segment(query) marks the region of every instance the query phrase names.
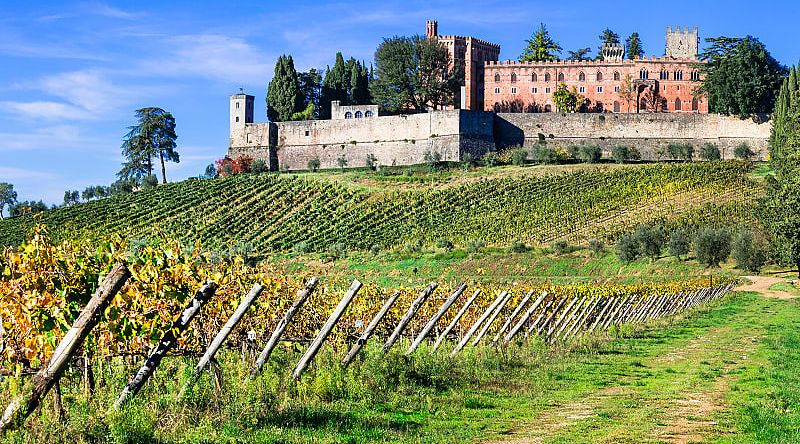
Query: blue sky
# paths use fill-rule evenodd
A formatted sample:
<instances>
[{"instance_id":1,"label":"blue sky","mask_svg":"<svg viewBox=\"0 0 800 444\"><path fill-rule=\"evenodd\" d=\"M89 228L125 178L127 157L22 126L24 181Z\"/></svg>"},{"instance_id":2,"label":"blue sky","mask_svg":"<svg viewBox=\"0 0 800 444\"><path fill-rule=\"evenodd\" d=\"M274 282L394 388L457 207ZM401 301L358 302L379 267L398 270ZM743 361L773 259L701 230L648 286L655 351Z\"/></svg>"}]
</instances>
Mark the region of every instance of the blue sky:
<instances>
[{"instance_id":1,"label":"blue sky","mask_svg":"<svg viewBox=\"0 0 800 444\"><path fill-rule=\"evenodd\" d=\"M699 26L701 37L754 35L760 39L780 62L788 65L798 62L800 51L786 32L795 29L800 12L800 4L792 0L752 2L743 0L646 3L622 0L616 2L586 1L496 1L492 0L428 1L421 0L353 2L301 1L161 1L79 2L54 1L0 2L0 182L13 182L21 200L42 199L49 203L60 203L65 189L82 189L89 185L112 183L122 161L119 148L127 126L134 124L133 110L146 106L160 106L176 115L181 163L168 165L168 179L177 180L200 174L208 163L225 155L228 142L228 96L242 87L256 98L256 120L265 120L264 95L277 55L291 53L299 70L332 64L336 50L370 63L375 48L384 37L424 33L426 19L438 19L440 34L470 35L502 45L501 60L517 58L533 28L543 21L565 51L590 46L596 54L597 36L607 25L624 37L635 31L641 34L647 55L663 55L666 26Z\"/></svg>"}]
</instances>

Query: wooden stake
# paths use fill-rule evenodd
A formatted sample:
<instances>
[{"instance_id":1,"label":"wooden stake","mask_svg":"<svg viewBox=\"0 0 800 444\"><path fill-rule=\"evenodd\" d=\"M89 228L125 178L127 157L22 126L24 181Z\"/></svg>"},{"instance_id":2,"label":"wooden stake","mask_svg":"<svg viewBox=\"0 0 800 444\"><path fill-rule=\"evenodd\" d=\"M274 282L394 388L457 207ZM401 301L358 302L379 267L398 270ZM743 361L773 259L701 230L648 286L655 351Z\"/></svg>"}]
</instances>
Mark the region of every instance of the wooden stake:
<instances>
[{"instance_id":1,"label":"wooden stake","mask_svg":"<svg viewBox=\"0 0 800 444\"><path fill-rule=\"evenodd\" d=\"M400 337L408 324L422 305L438 286L438 283L431 283L425 288L415 301L414 300L405 314L401 319L391 335L383 347L383 353L388 352L395 343Z\"/></svg>"},{"instance_id":2,"label":"wooden stake","mask_svg":"<svg viewBox=\"0 0 800 444\"><path fill-rule=\"evenodd\" d=\"M507 345L524 325L532 315L532 314L539 306L547 295L547 291L543 291L539 297L520 319L517 323L504 338L503 345Z\"/></svg>"},{"instance_id":3,"label":"wooden stake","mask_svg":"<svg viewBox=\"0 0 800 444\"><path fill-rule=\"evenodd\" d=\"M469 299L465 303L444 331L438 336L431 353L435 352L439 347L443 341L454 327L456 326L458 322L466 312L473 302L482 291L478 288Z\"/></svg>"},{"instance_id":4,"label":"wooden stake","mask_svg":"<svg viewBox=\"0 0 800 444\"><path fill-rule=\"evenodd\" d=\"M490 317L484 324L484 325L479 333L472 342L472 346L476 346L483 337L488 331L491 326L507 303L511 298L511 294L505 291L503 293L505 297L495 310Z\"/></svg>"},{"instance_id":5,"label":"wooden stake","mask_svg":"<svg viewBox=\"0 0 800 444\"><path fill-rule=\"evenodd\" d=\"M414 352L439 320L456 301L467 287L466 283L462 283L442 305L435 315L432 317L411 345L405 355L409 355Z\"/></svg>"},{"instance_id":6,"label":"wooden stake","mask_svg":"<svg viewBox=\"0 0 800 444\"><path fill-rule=\"evenodd\" d=\"M499 339L503 334L508 329L512 322L527 303L530 299L534 292L534 290L530 290L526 296L523 299L517 306L513 312L509 315L504 323L491 342L491 346L495 346Z\"/></svg>"},{"instance_id":7,"label":"wooden stake","mask_svg":"<svg viewBox=\"0 0 800 444\"><path fill-rule=\"evenodd\" d=\"M450 355L450 357L456 356L466 344L472 336L486 319L490 316L492 312L505 296L505 291L496 297L496 298L480 317L472 326L453 350Z\"/></svg>"},{"instance_id":8,"label":"wooden stake","mask_svg":"<svg viewBox=\"0 0 800 444\"><path fill-rule=\"evenodd\" d=\"M378 313L373 318L363 333L353 345L341 364L346 368L363 347L371 336L378 325L398 298L401 292L398 289L384 304Z\"/></svg>"}]
</instances>

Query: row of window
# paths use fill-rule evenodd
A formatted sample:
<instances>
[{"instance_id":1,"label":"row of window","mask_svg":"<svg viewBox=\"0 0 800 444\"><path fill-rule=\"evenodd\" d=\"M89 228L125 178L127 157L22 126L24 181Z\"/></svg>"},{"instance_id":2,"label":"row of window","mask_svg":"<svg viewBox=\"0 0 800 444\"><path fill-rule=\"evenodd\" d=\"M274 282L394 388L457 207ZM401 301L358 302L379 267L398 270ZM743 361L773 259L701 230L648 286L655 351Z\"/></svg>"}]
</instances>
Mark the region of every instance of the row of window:
<instances>
[{"instance_id":1,"label":"row of window","mask_svg":"<svg viewBox=\"0 0 800 444\"><path fill-rule=\"evenodd\" d=\"M604 93L604 87L602 86L596 86L596 93ZM538 87L534 87L530 89L532 94L538 94L539 92ZM516 87L511 87L511 94L518 94L518 88ZM586 91L585 86L580 86L578 90L579 93L585 93ZM551 94L551 88L547 86L544 90L544 94ZM493 90L495 94L501 94L501 88L497 87ZM614 92L620 92L620 86L618 85L614 87Z\"/></svg>"},{"instance_id":2,"label":"row of window","mask_svg":"<svg viewBox=\"0 0 800 444\"><path fill-rule=\"evenodd\" d=\"M373 116L373 115L372 111L367 111L363 113L360 111L356 111L355 114L355 118L358 119L363 117L367 117L368 118ZM354 116L353 112L347 111L344 116L345 119L352 119Z\"/></svg>"},{"instance_id":3,"label":"row of window","mask_svg":"<svg viewBox=\"0 0 800 444\"><path fill-rule=\"evenodd\" d=\"M622 107L620 101L613 101L613 113L620 113ZM676 99L674 103L674 111L682 111L683 105L680 99ZM696 98L691 101L691 111L699 111L699 103ZM646 100L642 99L640 106L640 110L648 110L648 105ZM594 106L601 110L605 108L603 102L597 101ZM544 104L544 112L552 112L552 106L549 104ZM662 109L667 110L667 103L665 98L661 103ZM515 107L512 103L511 112L521 112L518 107L515 111ZM495 110L499 111L499 104L495 102Z\"/></svg>"},{"instance_id":4,"label":"row of window","mask_svg":"<svg viewBox=\"0 0 800 444\"><path fill-rule=\"evenodd\" d=\"M677 81L683 80L683 73L680 69L672 72L672 80ZM663 69L660 73L660 80L669 80L670 76L670 72ZM649 73L647 69L642 69L640 72L640 79L644 80L649 79ZM699 80L699 71L692 71L690 75L691 80L695 81ZM595 76L595 81L603 81L603 75L601 72L597 72ZM621 77L619 72L613 72L613 81L620 81ZM586 81L586 76L584 72L580 72L578 76L578 81ZM558 73L558 82L565 82L565 73ZM518 79L517 74L512 72L511 77L511 83L516 83ZM544 82L551 82L551 73L545 73L544 78ZM496 84L501 82L501 75L496 72L494 79ZM538 82L538 75L534 72L531 76L531 82Z\"/></svg>"}]
</instances>

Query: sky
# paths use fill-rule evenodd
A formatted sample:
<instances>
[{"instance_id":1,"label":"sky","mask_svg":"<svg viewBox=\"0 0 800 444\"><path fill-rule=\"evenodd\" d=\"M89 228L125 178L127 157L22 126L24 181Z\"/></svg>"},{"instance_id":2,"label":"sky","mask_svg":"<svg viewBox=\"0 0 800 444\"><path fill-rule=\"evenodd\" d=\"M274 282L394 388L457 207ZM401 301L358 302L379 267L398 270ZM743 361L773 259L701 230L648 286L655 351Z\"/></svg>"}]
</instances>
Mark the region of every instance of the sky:
<instances>
[{"instance_id":1,"label":"sky","mask_svg":"<svg viewBox=\"0 0 800 444\"><path fill-rule=\"evenodd\" d=\"M565 51L588 47L597 55L598 36L607 26L624 38L634 31L640 34L647 55L663 56L666 26L699 27L701 37L753 35L761 40L776 59L789 66L800 61L800 49L786 31L795 28L800 9L797 0L660 2L619 1L509 1L481 0L427 1L423 0L339 2L323 1L211 1L205 0L150 2L134 1L78 2L41 0L29 2L2 0L0 4L0 182L12 182L21 200L43 200L49 204L62 203L64 190L114 182L122 160L120 146L129 126L135 124L134 110L153 105L171 112L176 117L180 163L167 165L167 179L174 181L201 174L206 165L224 156L229 142L228 97L241 89L256 96L256 121L265 121L265 91L279 54L291 54L299 71L332 65L336 51L371 64L375 49L384 37L425 33L425 20L438 19L440 35L469 35L501 45L501 60L517 58L534 29L542 22Z\"/></svg>"}]
</instances>

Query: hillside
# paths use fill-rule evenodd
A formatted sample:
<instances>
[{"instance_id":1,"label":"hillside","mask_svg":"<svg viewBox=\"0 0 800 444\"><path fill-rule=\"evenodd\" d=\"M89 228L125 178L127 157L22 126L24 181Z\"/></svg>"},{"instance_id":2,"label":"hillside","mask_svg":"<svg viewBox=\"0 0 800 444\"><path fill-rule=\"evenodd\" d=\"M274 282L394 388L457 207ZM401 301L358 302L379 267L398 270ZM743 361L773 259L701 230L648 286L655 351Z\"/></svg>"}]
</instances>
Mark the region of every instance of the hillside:
<instances>
[{"instance_id":1,"label":"hillside","mask_svg":"<svg viewBox=\"0 0 800 444\"><path fill-rule=\"evenodd\" d=\"M669 225L692 225L723 220L727 225L748 217L750 205L761 189L749 176L749 166L738 162L655 164L628 167L520 168L516 175L503 168L482 169L466 173L432 174L409 178L327 173L303 175L249 174L224 179L183 181L125 195L66 207L44 213L0 222L0 245L17 245L37 222L45 224L55 239L87 238L96 240L114 232L130 238L164 233L191 243L199 239L206 248L225 249L237 244L250 244L256 253L289 250L302 241L312 250L324 250L337 243L350 249L389 248L412 242L435 244L441 237L463 246L471 240L481 240L490 245L503 246L518 241L536 245L562 239L581 244L596 238L607 241L641 223L663 223Z\"/></svg>"}]
</instances>

